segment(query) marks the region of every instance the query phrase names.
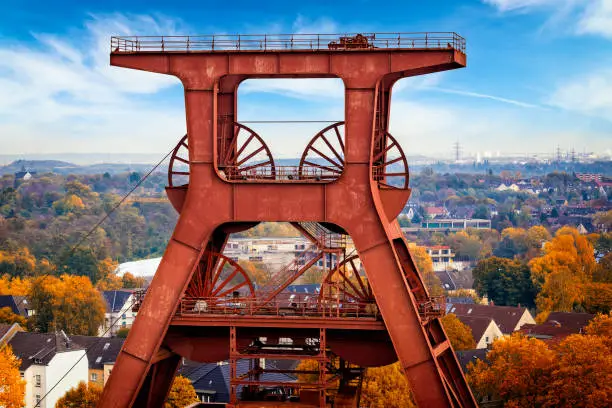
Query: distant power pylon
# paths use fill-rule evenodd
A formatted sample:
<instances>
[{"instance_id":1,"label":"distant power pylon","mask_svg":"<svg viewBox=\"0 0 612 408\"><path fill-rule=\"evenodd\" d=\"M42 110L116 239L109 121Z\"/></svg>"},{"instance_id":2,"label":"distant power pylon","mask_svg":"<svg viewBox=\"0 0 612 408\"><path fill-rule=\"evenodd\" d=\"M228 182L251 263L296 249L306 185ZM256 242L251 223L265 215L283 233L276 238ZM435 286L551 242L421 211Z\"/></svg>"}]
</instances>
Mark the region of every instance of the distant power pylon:
<instances>
[{"instance_id":1,"label":"distant power pylon","mask_svg":"<svg viewBox=\"0 0 612 408\"><path fill-rule=\"evenodd\" d=\"M453 144L453 148L455 157L455 161L459 161L461 157L461 146L459 142L460 141L458 141Z\"/></svg>"},{"instance_id":2,"label":"distant power pylon","mask_svg":"<svg viewBox=\"0 0 612 408\"><path fill-rule=\"evenodd\" d=\"M571 162L574 163L576 162L576 153L574 148L572 148L571 151Z\"/></svg>"},{"instance_id":3,"label":"distant power pylon","mask_svg":"<svg viewBox=\"0 0 612 408\"><path fill-rule=\"evenodd\" d=\"M557 145L556 152L556 160L559 164L561 162L562 154L561 155L561 150L559 145Z\"/></svg>"}]
</instances>

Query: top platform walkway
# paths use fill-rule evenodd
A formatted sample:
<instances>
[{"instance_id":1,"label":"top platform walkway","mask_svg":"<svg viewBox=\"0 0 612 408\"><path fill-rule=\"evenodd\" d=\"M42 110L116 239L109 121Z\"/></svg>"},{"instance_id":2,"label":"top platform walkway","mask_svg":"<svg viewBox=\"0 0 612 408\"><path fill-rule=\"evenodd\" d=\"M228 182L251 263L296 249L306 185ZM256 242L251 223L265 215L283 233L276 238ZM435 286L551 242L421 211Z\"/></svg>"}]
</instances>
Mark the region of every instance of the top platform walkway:
<instances>
[{"instance_id":1,"label":"top platform walkway","mask_svg":"<svg viewBox=\"0 0 612 408\"><path fill-rule=\"evenodd\" d=\"M152 53L195 53L278 52L329 51L342 51L351 52L385 50L431 50L452 49L465 53L466 43L464 38L453 32L423 32L419 33L360 33L338 34L292 34L232 35L168 36L143 36L111 37L111 54Z\"/></svg>"}]
</instances>

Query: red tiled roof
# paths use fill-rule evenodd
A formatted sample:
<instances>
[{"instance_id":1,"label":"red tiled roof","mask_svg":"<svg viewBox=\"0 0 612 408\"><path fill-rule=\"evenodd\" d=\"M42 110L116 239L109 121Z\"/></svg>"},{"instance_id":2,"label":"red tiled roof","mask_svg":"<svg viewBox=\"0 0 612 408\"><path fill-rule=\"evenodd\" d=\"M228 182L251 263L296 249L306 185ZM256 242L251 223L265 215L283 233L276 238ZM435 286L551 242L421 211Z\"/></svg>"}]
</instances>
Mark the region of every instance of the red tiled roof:
<instances>
[{"instance_id":1,"label":"red tiled roof","mask_svg":"<svg viewBox=\"0 0 612 408\"><path fill-rule=\"evenodd\" d=\"M451 313L455 313L458 317L461 315L483 317L487 317L493 319L500 329L502 333L509 334L513 332L519 321L527 309L523 307L521 307L485 305L471 304L452 304L448 312Z\"/></svg>"}]
</instances>

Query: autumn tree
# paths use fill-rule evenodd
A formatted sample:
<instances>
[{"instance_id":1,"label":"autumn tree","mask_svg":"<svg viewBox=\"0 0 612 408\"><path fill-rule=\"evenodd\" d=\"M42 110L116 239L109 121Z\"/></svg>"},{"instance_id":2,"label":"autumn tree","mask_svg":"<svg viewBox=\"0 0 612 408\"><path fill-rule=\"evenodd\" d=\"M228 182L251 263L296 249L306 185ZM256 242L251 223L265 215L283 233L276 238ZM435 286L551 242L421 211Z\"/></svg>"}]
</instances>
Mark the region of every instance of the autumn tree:
<instances>
[{"instance_id":1,"label":"autumn tree","mask_svg":"<svg viewBox=\"0 0 612 408\"><path fill-rule=\"evenodd\" d=\"M25 278L15 277L11 278L7 273L0 278L0 295L27 296L31 288L32 278Z\"/></svg>"},{"instance_id":2,"label":"autumn tree","mask_svg":"<svg viewBox=\"0 0 612 408\"><path fill-rule=\"evenodd\" d=\"M606 314L599 314L592 319L589 323L585 329L585 333L589 335L600 336L612 351L612 312Z\"/></svg>"},{"instance_id":3,"label":"autumn tree","mask_svg":"<svg viewBox=\"0 0 612 408\"><path fill-rule=\"evenodd\" d=\"M137 277L132 274L129 272L125 272L121 278L122 282L123 288L130 289L142 288L145 286L146 282L145 278L141 277Z\"/></svg>"},{"instance_id":4,"label":"autumn tree","mask_svg":"<svg viewBox=\"0 0 612 408\"><path fill-rule=\"evenodd\" d=\"M259 262L239 261L238 263L245 271L253 283L262 286L266 284L269 280L271 276L265 264Z\"/></svg>"},{"instance_id":5,"label":"autumn tree","mask_svg":"<svg viewBox=\"0 0 612 408\"><path fill-rule=\"evenodd\" d=\"M21 277L28 276L32 276L36 270L37 260L27 247L23 247L13 251L6 251L0 250L0 275L7 274L13 277L17 276Z\"/></svg>"},{"instance_id":6,"label":"autumn tree","mask_svg":"<svg viewBox=\"0 0 612 408\"><path fill-rule=\"evenodd\" d=\"M493 343L491 351L487 354L486 361L479 360L468 365L467 379L477 399L489 398L494 400L501 399L506 406L517 407L528 407L541 406L546 388L549 381L555 355L544 342L536 339L530 339L520 335L513 335L506 338L498 339Z\"/></svg>"},{"instance_id":7,"label":"autumn tree","mask_svg":"<svg viewBox=\"0 0 612 408\"><path fill-rule=\"evenodd\" d=\"M457 316L451 313L442 317L441 322L454 350L464 350L476 348L476 343L472 331L468 326L461 322Z\"/></svg>"},{"instance_id":8,"label":"autumn tree","mask_svg":"<svg viewBox=\"0 0 612 408\"><path fill-rule=\"evenodd\" d=\"M124 288L124 283L122 278L114 274L110 274L97 282L95 286L100 292L107 291L118 290Z\"/></svg>"},{"instance_id":9,"label":"autumn tree","mask_svg":"<svg viewBox=\"0 0 612 408\"><path fill-rule=\"evenodd\" d=\"M582 296L580 285L590 281L596 266L593 248L587 237L580 235L576 229L569 227L564 227L558 230L554 238L544 246L544 255L530 260L530 266L534 283L540 290L536 300L539 311L571 311L575 304L580 303Z\"/></svg>"},{"instance_id":10,"label":"autumn tree","mask_svg":"<svg viewBox=\"0 0 612 408\"><path fill-rule=\"evenodd\" d=\"M425 247L419 246L410 247L410 252L413 258L417 268L420 273L427 288L431 296L439 296L445 294L440 280L433 270L433 262Z\"/></svg>"},{"instance_id":11,"label":"autumn tree","mask_svg":"<svg viewBox=\"0 0 612 408\"><path fill-rule=\"evenodd\" d=\"M529 307L535 306L536 289L532 281L530 268L524 263L518 260L511 260L506 258L492 257L486 259L480 260L472 272L474 279L474 287L479 295L486 296L497 305L515 306L519 304Z\"/></svg>"},{"instance_id":12,"label":"autumn tree","mask_svg":"<svg viewBox=\"0 0 612 408\"><path fill-rule=\"evenodd\" d=\"M55 408L95 408L102 394L102 387L92 383L87 384L81 380L77 387L72 388L66 392L64 396L59 399L56 404Z\"/></svg>"},{"instance_id":13,"label":"autumn tree","mask_svg":"<svg viewBox=\"0 0 612 408\"><path fill-rule=\"evenodd\" d=\"M542 405L544 407L578 407L601 408L609 407L612 403L612 351L606 344L603 337L598 336L577 334L566 337L555 349L556 357Z\"/></svg>"},{"instance_id":14,"label":"autumn tree","mask_svg":"<svg viewBox=\"0 0 612 408\"><path fill-rule=\"evenodd\" d=\"M189 379L183 376L179 375L175 377L165 403L165 408L183 408L198 401L195 390Z\"/></svg>"},{"instance_id":15,"label":"autumn tree","mask_svg":"<svg viewBox=\"0 0 612 408\"><path fill-rule=\"evenodd\" d=\"M20 408L24 406L25 392L25 388L26 382L20 377L20 367L21 361L13 354L11 346L0 347L0 407L9 408Z\"/></svg>"},{"instance_id":16,"label":"autumn tree","mask_svg":"<svg viewBox=\"0 0 612 408\"><path fill-rule=\"evenodd\" d=\"M585 311L589 313L609 313L612 309L612 283L598 283L592 282L590 283L582 284L580 287L582 298L581 304Z\"/></svg>"},{"instance_id":17,"label":"autumn tree","mask_svg":"<svg viewBox=\"0 0 612 408\"><path fill-rule=\"evenodd\" d=\"M363 380L360 406L366 408L408 408L415 407L411 390L398 362L390 365L381 367L367 368Z\"/></svg>"},{"instance_id":18,"label":"autumn tree","mask_svg":"<svg viewBox=\"0 0 612 408\"><path fill-rule=\"evenodd\" d=\"M95 289L87 277L63 275L59 278L44 276L34 279L29 297L32 306L37 312L33 317L32 324L34 328L44 332L56 330L64 330L67 334L80 335L96 335L99 328L104 321L105 303L100 292Z\"/></svg>"},{"instance_id":19,"label":"autumn tree","mask_svg":"<svg viewBox=\"0 0 612 408\"><path fill-rule=\"evenodd\" d=\"M0 309L0 323L12 325L12 324L16 323L25 328L26 326L26 318L18 314L15 314L10 307L4 307Z\"/></svg>"},{"instance_id":20,"label":"autumn tree","mask_svg":"<svg viewBox=\"0 0 612 408\"><path fill-rule=\"evenodd\" d=\"M612 283L612 252L608 252L599 262L596 267L593 273L593 281L595 282Z\"/></svg>"}]
</instances>

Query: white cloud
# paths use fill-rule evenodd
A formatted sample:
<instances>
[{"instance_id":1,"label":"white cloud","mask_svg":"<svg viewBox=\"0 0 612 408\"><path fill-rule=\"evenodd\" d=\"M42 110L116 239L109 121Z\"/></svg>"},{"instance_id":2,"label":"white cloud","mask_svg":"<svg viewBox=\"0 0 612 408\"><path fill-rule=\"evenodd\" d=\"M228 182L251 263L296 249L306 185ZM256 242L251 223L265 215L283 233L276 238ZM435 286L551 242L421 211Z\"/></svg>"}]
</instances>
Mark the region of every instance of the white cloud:
<instances>
[{"instance_id":1,"label":"white cloud","mask_svg":"<svg viewBox=\"0 0 612 408\"><path fill-rule=\"evenodd\" d=\"M544 108L540 106L535 104L497 96L493 95L485 94L474 92L457 90L435 87L431 87L432 90L439 92L466 96L483 99L487 99L496 101L525 108Z\"/></svg>"},{"instance_id":2,"label":"white cloud","mask_svg":"<svg viewBox=\"0 0 612 408\"><path fill-rule=\"evenodd\" d=\"M586 74L572 79L558 85L547 101L551 105L559 107L564 109L578 112L592 116L597 116L612 121L612 69L604 69L599 71Z\"/></svg>"},{"instance_id":3,"label":"white cloud","mask_svg":"<svg viewBox=\"0 0 612 408\"><path fill-rule=\"evenodd\" d=\"M529 8L545 6L558 4L564 2L570 2L573 0L482 0L486 3L496 7L501 11L509 11Z\"/></svg>"},{"instance_id":4,"label":"white cloud","mask_svg":"<svg viewBox=\"0 0 612 408\"><path fill-rule=\"evenodd\" d=\"M483 2L496 8L501 12L514 12L546 11L551 14L551 18L547 23L547 25L554 21L554 27L562 27L565 25L569 25L572 32L579 35L589 34L612 38L612 0L482 0Z\"/></svg>"},{"instance_id":5,"label":"white cloud","mask_svg":"<svg viewBox=\"0 0 612 408\"><path fill-rule=\"evenodd\" d=\"M15 46L4 45L0 46L0 142L3 146L3 153L18 153L38 151L44 146L55 152L78 151L140 151L160 148L164 150L184 131L183 111L180 106L168 111L141 102L139 95L150 95L173 86L180 92L180 82L174 77L111 67L109 63L110 35L132 35L140 33L175 33L178 21L161 17L114 14L105 16L91 15L83 29L67 38L41 33L34 33L32 41L21 43ZM131 139L145 132L150 139L139 145Z\"/></svg>"},{"instance_id":6,"label":"white cloud","mask_svg":"<svg viewBox=\"0 0 612 408\"><path fill-rule=\"evenodd\" d=\"M582 34L590 34L601 35L612 39L612 0L595 0L589 4L578 22L578 32Z\"/></svg>"}]
</instances>

